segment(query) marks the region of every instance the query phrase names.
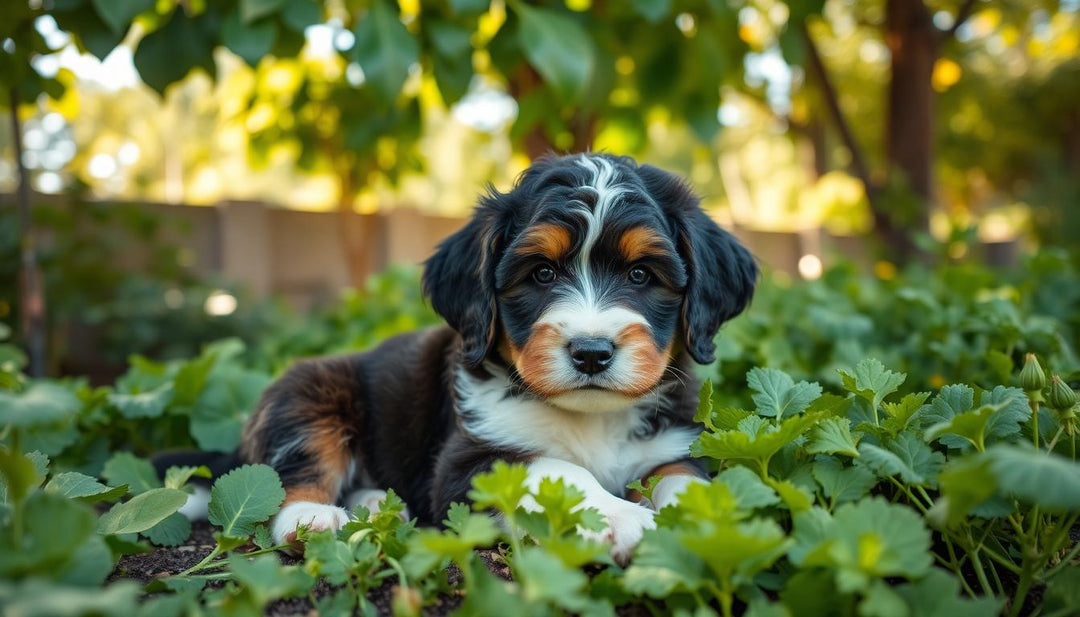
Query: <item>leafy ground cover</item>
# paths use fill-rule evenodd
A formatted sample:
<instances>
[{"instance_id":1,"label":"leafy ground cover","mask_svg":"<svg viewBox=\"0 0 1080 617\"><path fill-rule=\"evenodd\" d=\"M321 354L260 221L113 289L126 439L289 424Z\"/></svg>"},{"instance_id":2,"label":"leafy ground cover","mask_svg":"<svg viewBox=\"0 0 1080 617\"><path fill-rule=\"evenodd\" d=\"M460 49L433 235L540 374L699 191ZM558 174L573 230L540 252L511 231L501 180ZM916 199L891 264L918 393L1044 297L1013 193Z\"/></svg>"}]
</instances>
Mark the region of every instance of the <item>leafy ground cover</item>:
<instances>
[{"instance_id":1,"label":"leafy ground cover","mask_svg":"<svg viewBox=\"0 0 1080 617\"><path fill-rule=\"evenodd\" d=\"M90 387L84 379L29 380L20 373L22 357L13 346L0 344L0 604L12 615L84 615L282 614L318 609L321 614L549 614L950 615L1071 615L1080 610L1077 523L1080 518L1080 465L1076 461L1076 356L1080 285L1064 255L1035 255L1017 278L967 266L872 277L843 267L810 284L765 283L751 311L724 329L718 363L705 368L698 418L706 428L691 450L711 466L715 480L689 489L677 505L663 509L626 568L610 562L605 545L580 538L576 529L600 526L598 512L578 508L582 494L560 482L544 482L532 496L544 510L530 513L516 507L526 492L523 467L500 465L474 481L471 506L455 505L447 514L445 529L419 529L399 516L403 504L393 497L376 514L363 511L339 533L310 533L303 557L282 556L264 527L285 496L273 470L248 465L213 480L209 523L193 527L178 511L193 480L209 475L204 468L174 468L160 480L144 457L166 447L233 448L245 415L273 374L297 355L338 351L432 320L408 275L379 279L363 302L357 297L314 317L303 327L284 328L252 347L232 338L206 346L196 358L161 363L133 356L128 372L111 387ZM506 524L499 528L486 511L499 512Z\"/></svg>"}]
</instances>

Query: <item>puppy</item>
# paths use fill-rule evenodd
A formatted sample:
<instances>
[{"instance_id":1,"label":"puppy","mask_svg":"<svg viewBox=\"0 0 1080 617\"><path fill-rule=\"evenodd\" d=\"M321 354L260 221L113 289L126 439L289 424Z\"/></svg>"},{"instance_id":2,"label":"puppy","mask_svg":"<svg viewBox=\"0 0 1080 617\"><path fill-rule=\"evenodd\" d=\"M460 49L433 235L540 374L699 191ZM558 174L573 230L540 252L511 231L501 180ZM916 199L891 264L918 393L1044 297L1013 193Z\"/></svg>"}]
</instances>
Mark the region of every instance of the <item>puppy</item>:
<instances>
[{"instance_id":1,"label":"puppy","mask_svg":"<svg viewBox=\"0 0 1080 617\"><path fill-rule=\"evenodd\" d=\"M596 507L605 517L613 556L624 563L646 529L653 526L653 509L627 499L627 483L656 474L664 476L655 489L653 508L670 504L688 483L704 477L703 469L688 456L688 447L702 428L692 421L699 389L689 363L714 360L713 339L722 323L741 312L751 299L757 276L755 260L732 236L718 227L701 209L685 183L673 175L621 156L589 154L542 159L524 172L510 192L485 195L467 226L445 240L426 264L422 282L433 306L450 325L398 336L365 353L300 362L267 389L243 433L239 454L245 462L270 464L279 473L288 496L271 529L277 542L292 540L299 525L336 530L348 520L348 509L360 502L373 508L389 487L399 494L422 524L439 524L452 501L466 501L471 478L501 459L527 465L529 486L535 489L543 477L561 478L585 493L584 507Z\"/></svg>"}]
</instances>

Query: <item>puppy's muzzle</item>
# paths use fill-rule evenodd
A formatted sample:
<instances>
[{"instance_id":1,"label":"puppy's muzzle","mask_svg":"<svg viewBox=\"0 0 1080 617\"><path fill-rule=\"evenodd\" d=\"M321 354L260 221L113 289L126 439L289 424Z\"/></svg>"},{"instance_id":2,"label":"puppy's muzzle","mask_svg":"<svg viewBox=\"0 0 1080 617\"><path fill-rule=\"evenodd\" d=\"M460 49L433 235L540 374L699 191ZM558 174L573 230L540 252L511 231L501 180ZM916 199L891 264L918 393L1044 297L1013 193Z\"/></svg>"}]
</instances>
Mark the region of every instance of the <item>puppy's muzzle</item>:
<instances>
[{"instance_id":1,"label":"puppy's muzzle","mask_svg":"<svg viewBox=\"0 0 1080 617\"><path fill-rule=\"evenodd\" d=\"M581 337L572 339L568 346L571 361L576 370L586 375L594 375L605 371L612 363L614 357L615 349L613 342L607 338L597 337Z\"/></svg>"}]
</instances>

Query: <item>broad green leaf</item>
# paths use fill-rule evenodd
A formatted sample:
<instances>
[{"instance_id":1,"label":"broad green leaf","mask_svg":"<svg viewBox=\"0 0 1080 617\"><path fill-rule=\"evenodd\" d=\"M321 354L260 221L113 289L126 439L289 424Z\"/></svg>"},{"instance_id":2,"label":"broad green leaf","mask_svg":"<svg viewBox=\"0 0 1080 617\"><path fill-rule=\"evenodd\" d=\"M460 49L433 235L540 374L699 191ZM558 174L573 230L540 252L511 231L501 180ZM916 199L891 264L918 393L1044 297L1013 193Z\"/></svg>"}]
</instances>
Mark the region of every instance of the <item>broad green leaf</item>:
<instances>
[{"instance_id":1,"label":"broad green leaf","mask_svg":"<svg viewBox=\"0 0 1080 617\"><path fill-rule=\"evenodd\" d=\"M186 77L193 68L201 68L211 75L215 75L215 62L212 53L216 45L216 14L208 12L190 18L183 9L177 9L163 27L148 34L141 39L134 53L133 61L141 80L159 94L163 94L168 86Z\"/></svg>"},{"instance_id":2,"label":"broad green leaf","mask_svg":"<svg viewBox=\"0 0 1080 617\"><path fill-rule=\"evenodd\" d=\"M0 584L0 606L4 607L5 615L32 617L58 617L113 616L118 617L137 614L138 601L141 594L139 585L129 581L120 581L103 588L96 586L87 586L59 583L45 579L32 578L19 582Z\"/></svg>"},{"instance_id":3,"label":"broad green leaf","mask_svg":"<svg viewBox=\"0 0 1080 617\"><path fill-rule=\"evenodd\" d=\"M308 572L325 577L330 584L337 585L343 585L349 580L355 561L349 545L336 539L335 534L328 531L321 531L308 534L305 543L304 558Z\"/></svg>"},{"instance_id":4,"label":"broad green leaf","mask_svg":"<svg viewBox=\"0 0 1080 617\"><path fill-rule=\"evenodd\" d=\"M138 494L153 489L162 487L162 483L157 474L152 464L135 456L129 452L117 452L106 462L102 471L102 476L111 485L127 485L131 493Z\"/></svg>"},{"instance_id":5,"label":"broad green leaf","mask_svg":"<svg viewBox=\"0 0 1080 617\"><path fill-rule=\"evenodd\" d=\"M655 24L659 22L665 17L669 15L672 9L671 0L632 0L633 9L649 22Z\"/></svg>"},{"instance_id":6,"label":"broad green leaf","mask_svg":"<svg viewBox=\"0 0 1080 617\"><path fill-rule=\"evenodd\" d=\"M490 472L476 475L472 481L472 488L468 494L475 507L480 509L493 507L505 514L513 513L517 508L521 500L528 492L525 483L527 472L525 466L520 464L510 465L502 461L497 461Z\"/></svg>"},{"instance_id":7,"label":"broad green leaf","mask_svg":"<svg viewBox=\"0 0 1080 617\"><path fill-rule=\"evenodd\" d=\"M534 7L522 2L514 2L512 6L519 18L518 42L530 64L541 74L556 96L565 105L576 103L582 99L593 77L596 54L592 41L581 23L567 14L551 9Z\"/></svg>"},{"instance_id":8,"label":"broad green leaf","mask_svg":"<svg viewBox=\"0 0 1080 617\"><path fill-rule=\"evenodd\" d=\"M44 478L44 473L40 470L31 457L20 452L14 452L0 445L0 495L2 502L13 501L20 501L34 488L40 485Z\"/></svg>"},{"instance_id":9,"label":"broad green leaf","mask_svg":"<svg viewBox=\"0 0 1080 617\"><path fill-rule=\"evenodd\" d=\"M988 597L969 598L961 593L960 582L950 573L938 568L933 568L919 581L896 586L895 591L905 599L913 616L922 617L982 617L1001 614L1003 599Z\"/></svg>"},{"instance_id":10,"label":"broad green leaf","mask_svg":"<svg viewBox=\"0 0 1080 617\"><path fill-rule=\"evenodd\" d=\"M1080 605L1080 566L1072 565L1065 568L1049 580L1047 587L1044 608L1050 611L1066 611L1073 610Z\"/></svg>"},{"instance_id":11,"label":"broad green leaf","mask_svg":"<svg viewBox=\"0 0 1080 617\"><path fill-rule=\"evenodd\" d=\"M858 457L859 453L850 431L850 421L846 418L835 417L824 419L811 429L809 436L809 441L806 447L806 452L821 454L841 454L851 457Z\"/></svg>"},{"instance_id":12,"label":"broad green leaf","mask_svg":"<svg viewBox=\"0 0 1080 617\"><path fill-rule=\"evenodd\" d=\"M102 20L113 32L118 33L126 32L134 18L138 15L154 6L154 0L92 0L95 9Z\"/></svg>"},{"instance_id":13,"label":"broad green leaf","mask_svg":"<svg viewBox=\"0 0 1080 617\"><path fill-rule=\"evenodd\" d=\"M793 513L804 511L812 507L813 500L813 495L806 490L788 480L777 480L770 477L768 483L777 493L787 508Z\"/></svg>"},{"instance_id":14,"label":"broad green leaf","mask_svg":"<svg viewBox=\"0 0 1080 617\"><path fill-rule=\"evenodd\" d=\"M231 451L238 445L244 420L254 408L261 393L270 382L270 377L262 372L246 370L233 365L225 365L215 369L210 375L207 385L199 396L191 417L191 434L201 449L225 452Z\"/></svg>"},{"instance_id":15,"label":"broad green leaf","mask_svg":"<svg viewBox=\"0 0 1080 617\"><path fill-rule=\"evenodd\" d=\"M62 472L53 477L45 486L44 490L65 497L82 501L86 503L96 503L102 501L114 501L126 495L129 488L125 485L109 487L102 484L92 477L76 472Z\"/></svg>"},{"instance_id":16,"label":"broad green leaf","mask_svg":"<svg viewBox=\"0 0 1080 617\"><path fill-rule=\"evenodd\" d=\"M301 33L308 27L323 22L323 8L318 0L286 0L286 4L281 13L282 21L292 30Z\"/></svg>"},{"instance_id":17,"label":"broad green leaf","mask_svg":"<svg viewBox=\"0 0 1080 617\"><path fill-rule=\"evenodd\" d=\"M115 505L98 519L97 530L102 535L133 533L146 531L167 517L173 514L187 502L188 494L177 489L158 488L147 491L136 496L127 502Z\"/></svg>"},{"instance_id":18,"label":"broad green leaf","mask_svg":"<svg viewBox=\"0 0 1080 617\"><path fill-rule=\"evenodd\" d=\"M943 521L946 526L954 526L960 523L973 509L990 499L997 491L997 481L990 468L990 462L984 453L956 458L950 461L939 476L939 484L942 495L935 503L930 512L931 520Z\"/></svg>"},{"instance_id":19,"label":"broad green leaf","mask_svg":"<svg viewBox=\"0 0 1080 617\"><path fill-rule=\"evenodd\" d=\"M839 615L855 615L855 597L850 594L842 594L836 587L833 573L827 570L815 569L799 569L788 581L780 593L781 599L795 617L835 617Z\"/></svg>"},{"instance_id":20,"label":"broad green leaf","mask_svg":"<svg viewBox=\"0 0 1080 617\"><path fill-rule=\"evenodd\" d=\"M269 54L277 37L277 24L272 20L268 19L255 22L242 20L239 12L235 11L225 17L221 30L221 40L224 45L248 64L253 67L257 65L261 59Z\"/></svg>"},{"instance_id":21,"label":"broad green leaf","mask_svg":"<svg viewBox=\"0 0 1080 617\"><path fill-rule=\"evenodd\" d=\"M455 13L461 15L471 15L484 12L488 10L490 6L490 0L449 0L449 4Z\"/></svg>"},{"instance_id":22,"label":"broad green leaf","mask_svg":"<svg viewBox=\"0 0 1080 617\"><path fill-rule=\"evenodd\" d=\"M174 466L167 469L165 474L164 485L167 488L181 489L193 477L198 477L208 479L212 477L211 471L206 466Z\"/></svg>"},{"instance_id":23,"label":"broad green leaf","mask_svg":"<svg viewBox=\"0 0 1080 617\"><path fill-rule=\"evenodd\" d=\"M264 524L256 525L253 539L255 544L261 549L267 549L275 545L268 527Z\"/></svg>"},{"instance_id":24,"label":"broad green leaf","mask_svg":"<svg viewBox=\"0 0 1080 617\"><path fill-rule=\"evenodd\" d=\"M547 602L567 608L579 605L582 599L581 594L588 581L586 575L579 569L567 567L559 559L539 548L533 547L526 547L515 557L514 562L516 579L522 588L525 601L532 603Z\"/></svg>"},{"instance_id":25,"label":"broad green leaf","mask_svg":"<svg viewBox=\"0 0 1080 617\"><path fill-rule=\"evenodd\" d=\"M399 19L397 8L387 0L373 0L367 14L357 20L354 32L356 37L354 56L364 73L366 83L376 97L387 106L395 101L408 76L410 68L419 61L419 44Z\"/></svg>"},{"instance_id":26,"label":"broad green leaf","mask_svg":"<svg viewBox=\"0 0 1080 617\"><path fill-rule=\"evenodd\" d=\"M297 566L283 566L275 555L261 555L254 558L248 558L241 554L234 554L228 558L229 568L236 582L256 597L256 604L260 607L271 601L282 598L303 596L315 585L315 578Z\"/></svg>"},{"instance_id":27,"label":"broad green leaf","mask_svg":"<svg viewBox=\"0 0 1080 617\"><path fill-rule=\"evenodd\" d=\"M146 418L155 418L161 416L174 397L173 383L165 383L149 391L135 394L113 393L108 394L108 402L119 410L122 416L129 419Z\"/></svg>"},{"instance_id":28,"label":"broad green leaf","mask_svg":"<svg viewBox=\"0 0 1080 617\"><path fill-rule=\"evenodd\" d=\"M1006 495L1013 496L1024 502L1038 505L1045 510L1058 511L1080 511L1080 464L1055 453L1047 453L1012 445L995 445L986 451L991 471L996 479L999 490Z\"/></svg>"},{"instance_id":29,"label":"broad green leaf","mask_svg":"<svg viewBox=\"0 0 1080 617\"><path fill-rule=\"evenodd\" d=\"M0 392L0 427L8 426L18 428L53 426L68 422L82 406L78 398L68 389L53 383L37 382L21 393Z\"/></svg>"},{"instance_id":30,"label":"broad green leaf","mask_svg":"<svg viewBox=\"0 0 1080 617\"><path fill-rule=\"evenodd\" d=\"M996 386L993 390L981 393L980 405L1000 406L999 410L993 414L987 423L985 430L985 435L988 441L992 439L1006 439L1019 434L1021 430L1021 425L1029 420L1031 416L1031 410L1028 403L1028 399L1021 389L1002 386Z\"/></svg>"},{"instance_id":31,"label":"broad green leaf","mask_svg":"<svg viewBox=\"0 0 1080 617\"><path fill-rule=\"evenodd\" d=\"M237 537L247 537L253 533L255 524L264 522L277 512L285 498L285 493L277 473L267 465L243 465L220 477L214 484L211 491L211 499L208 506L208 518L210 522L220 527L225 535Z\"/></svg>"},{"instance_id":32,"label":"broad green leaf","mask_svg":"<svg viewBox=\"0 0 1080 617\"><path fill-rule=\"evenodd\" d=\"M817 383L800 382L796 384L788 374L776 369L753 368L747 375L747 383L755 393L752 397L757 407L758 415L783 418L801 413L822 394L821 386Z\"/></svg>"},{"instance_id":33,"label":"broad green leaf","mask_svg":"<svg viewBox=\"0 0 1080 617\"><path fill-rule=\"evenodd\" d=\"M715 431L717 428L712 421L713 404L712 400L713 386L711 380L704 380L699 390L699 397L698 402L693 420L704 425L709 430Z\"/></svg>"},{"instance_id":34,"label":"broad green leaf","mask_svg":"<svg viewBox=\"0 0 1080 617\"><path fill-rule=\"evenodd\" d=\"M657 525L673 527L692 526L709 522L732 522L744 519L749 515L749 509L742 509L733 491L725 482L713 482L708 484L696 483L688 485L678 498L677 505L663 508L656 519Z\"/></svg>"},{"instance_id":35,"label":"broad green leaf","mask_svg":"<svg viewBox=\"0 0 1080 617\"><path fill-rule=\"evenodd\" d=\"M865 442L858 445L862 462L881 477L898 476L907 483L931 486L935 485L937 475L944 463L944 457L941 453L933 451L923 440L909 432L904 432L893 438L886 439L884 447Z\"/></svg>"},{"instance_id":36,"label":"broad green leaf","mask_svg":"<svg viewBox=\"0 0 1080 617\"><path fill-rule=\"evenodd\" d=\"M882 408L888 416L883 423L884 428L894 435L906 429L912 420L916 418L926 401L930 396L931 392L920 392L906 395L899 403L882 402Z\"/></svg>"},{"instance_id":37,"label":"broad green leaf","mask_svg":"<svg viewBox=\"0 0 1080 617\"><path fill-rule=\"evenodd\" d=\"M286 1L284 0L240 0L239 5L239 14L242 18L244 23L250 23L264 16L278 11Z\"/></svg>"},{"instance_id":38,"label":"broad green leaf","mask_svg":"<svg viewBox=\"0 0 1080 617\"><path fill-rule=\"evenodd\" d=\"M27 498L23 511L24 530L18 546L13 545L9 526L4 528L7 533L0 534L0 580L13 580L29 575L52 577L59 571L69 567L80 546L92 536L94 529L94 512L89 506L51 493L37 492Z\"/></svg>"},{"instance_id":39,"label":"broad green leaf","mask_svg":"<svg viewBox=\"0 0 1080 617\"><path fill-rule=\"evenodd\" d=\"M796 517L796 534L797 548L790 554L793 562L804 567L811 565L822 565L836 568L838 586L843 591L859 591L867 589L872 579L893 576L903 576L913 579L920 577L928 571L932 563L930 551L931 535L918 513L904 506L891 504L878 496L839 506L832 518L816 509Z\"/></svg>"},{"instance_id":40,"label":"broad green leaf","mask_svg":"<svg viewBox=\"0 0 1080 617\"><path fill-rule=\"evenodd\" d=\"M942 387L938 394L931 403L929 408L921 414L924 427L948 421L954 416L971 410L974 405L974 390L968 386L960 384L953 384Z\"/></svg>"},{"instance_id":41,"label":"broad green leaf","mask_svg":"<svg viewBox=\"0 0 1080 617\"><path fill-rule=\"evenodd\" d=\"M677 532L684 547L703 560L716 577L723 581L730 581L736 584L748 583L754 575L770 566L785 553L793 543L774 520L760 518L741 523L713 525L705 535L684 531Z\"/></svg>"},{"instance_id":42,"label":"broad green leaf","mask_svg":"<svg viewBox=\"0 0 1080 617\"><path fill-rule=\"evenodd\" d=\"M169 547L177 546L187 541L190 536L192 528L190 520L179 512L174 512L153 526L141 533L155 545Z\"/></svg>"},{"instance_id":43,"label":"broad green leaf","mask_svg":"<svg viewBox=\"0 0 1080 617\"><path fill-rule=\"evenodd\" d=\"M886 583L880 580L874 580L870 584L858 606L859 617L909 617L908 607L903 598L898 594Z\"/></svg>"},{"instance_id":44,"label":"broad green leaf","mask_svg":"<svg viewBox=\"0 0 1080 617\"><path fill-rule=\"evenodd\" d=\"M677 591L694 591L703 585L707 575L706 564L682 544L676 531L667 527L646 531L623 578L622 583L626 590L637 595L645 595L658 599L662 599Z\"/></svg>"},{"instance_id":45,"label":"broad green leaf","mask_svg":"<svg viewBox=\"0 0 1080 617\"><path fill-rule=\"evenodd\" d=\"M853 372L849 372L843 369L839 370L844 388L869 402L874 410L879 408L883 400L890 394L896 391L906 378L906 374L887 370L881 362L875 359L865 359L856 365Z\"/></svg>"},{"instance_id":46,"label":"broad green leaf","mask_svg":"<svg viewBox=\"0 0 1080 617\"><path fill-rule=\"evenodd\" d=\"M751 416L740 422L740 430L716 433L704 432L691 446L691 454L696 457L706 456L720 460L730 459L763 462L772 456L782 448L804 434L824 416L819 413L814 414L803 414L784 419L778 427L757 416Z\"/></svg>"},{"instance_id":47,"label":"broad green leaf","mask_svg":"<svg viewBox=\"0 0 1080 617\"><path fill-rule=\"evenodd\" d=\"M836 503L841 503L858 500L866 495L878 483L875 474L862 465L844 467L838 459L828 458L814 463L812 469L813 476L822 488L825 495Z\"/></svg>"},{"instance_id":48,"label":"broad green leaf","mask_svg":"<svg viewBox=\"0 0 1080 617\"><path fill-rule=\"evenodd\" d=\"M716 476L715 481L726 485L730 490L740 510L748 513L755 509L770 506L779 503L780 499L775 490L763 482L760 477L747 467L737 466L725 470Z\"/></svg>"}]
</instances>

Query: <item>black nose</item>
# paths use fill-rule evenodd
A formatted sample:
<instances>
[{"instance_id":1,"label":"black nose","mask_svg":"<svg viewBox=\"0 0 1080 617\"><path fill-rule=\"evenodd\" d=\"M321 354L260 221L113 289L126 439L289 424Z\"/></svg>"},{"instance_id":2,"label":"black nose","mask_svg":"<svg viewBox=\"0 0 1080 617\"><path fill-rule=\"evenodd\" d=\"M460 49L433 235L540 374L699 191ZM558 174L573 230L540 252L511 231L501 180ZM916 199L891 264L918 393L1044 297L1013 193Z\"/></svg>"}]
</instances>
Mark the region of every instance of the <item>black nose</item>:
<instances>
[{"instance_id":1,"label":"black nose","mask_svg":"<svg viewBox=\"0 0 1080 617\"><path fill-rule=\"evenodd\" d=\"M590 375L602 372L610 366L614 353L614 344L606 338L577 338L570 341L569 350L571 359L576 369L581 372Z\"/></svg>"}]
</instances>

